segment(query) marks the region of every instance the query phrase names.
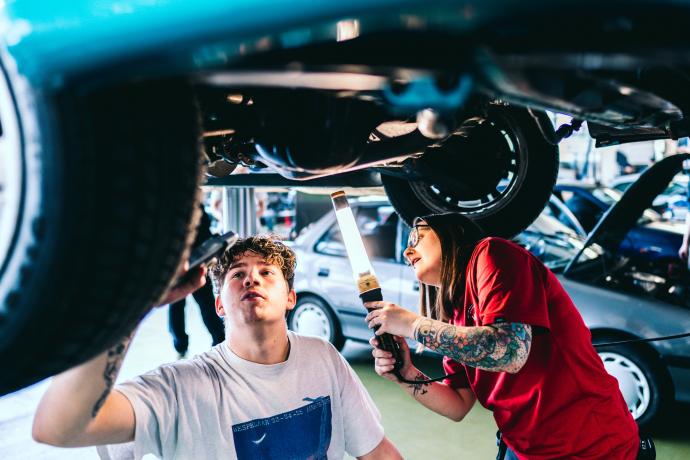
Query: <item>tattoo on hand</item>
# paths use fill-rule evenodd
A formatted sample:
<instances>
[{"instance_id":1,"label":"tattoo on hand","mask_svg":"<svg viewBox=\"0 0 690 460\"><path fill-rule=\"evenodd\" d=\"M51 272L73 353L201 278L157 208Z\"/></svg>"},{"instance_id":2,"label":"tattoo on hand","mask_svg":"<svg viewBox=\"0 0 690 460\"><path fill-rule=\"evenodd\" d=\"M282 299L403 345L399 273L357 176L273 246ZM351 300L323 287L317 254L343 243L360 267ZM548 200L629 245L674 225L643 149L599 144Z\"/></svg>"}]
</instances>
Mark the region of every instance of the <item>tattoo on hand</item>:
<instances>
[{"instance_id":1,"label":"tattoo on hand","mask_svg":"<svg viewBox=\"0 0 690 460\"><path fill-rule=\"evenodd\" d=\"M414 335L415 339L425 346L466 365L489 371L514 373L520 370L526 361L528 356L532 338L531 326L520 323L501 323L488 326L464 327L450 325L446 323L429 319L424 319L418 323Z\"/></svg>"},{"instance_id":2,"label":"tattoo on hand","mask_svg":"<svg viewBox=\"0 0 690 460\"><path fill-rule=\"evenodd\" d=\"M409 384L409 386L413 391L413 397L417 397L418 395L422 395L427 393L428 391L426 387L432 383L426 382L422 382L429 379L422 372L418 372L416 376L412 380L419 380L419 383Z\"/></svg>"},{"instance_id":3,"label":"tattoo on hand","mask_svg":"<svg viewBox=\"0 0 690 460\"><path fill-rule=\"evenodd\" d=\"M107 357L106 366L103 373L103 377L106 384L106 388L95 404L92 410L92 418L95 418L97 414L105 402L113 386L126 351L132 336L130 335L123 341L107 351Z\"/></svg>"}]
</instances>

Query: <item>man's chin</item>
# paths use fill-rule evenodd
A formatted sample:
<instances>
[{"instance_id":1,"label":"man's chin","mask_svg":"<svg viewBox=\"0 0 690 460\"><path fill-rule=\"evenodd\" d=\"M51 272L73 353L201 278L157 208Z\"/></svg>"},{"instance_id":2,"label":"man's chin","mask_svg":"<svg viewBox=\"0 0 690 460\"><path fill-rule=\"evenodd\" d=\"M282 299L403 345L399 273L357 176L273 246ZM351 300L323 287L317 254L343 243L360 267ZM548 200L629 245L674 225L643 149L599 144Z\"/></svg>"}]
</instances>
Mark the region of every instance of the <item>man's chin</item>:
<instances>
[{"instance_id":1,"label":"man's chin","mask_svg":"<svg viewBox=\"0 0 690 460\"><path fill-rule=\"evenodd\" d=\"M272 323L280 321L285 322L285 317L272 315L264 309L257 306L250 311L245 317L245 322L249 324L254 323Z\"/></svg>"}]
</instances>

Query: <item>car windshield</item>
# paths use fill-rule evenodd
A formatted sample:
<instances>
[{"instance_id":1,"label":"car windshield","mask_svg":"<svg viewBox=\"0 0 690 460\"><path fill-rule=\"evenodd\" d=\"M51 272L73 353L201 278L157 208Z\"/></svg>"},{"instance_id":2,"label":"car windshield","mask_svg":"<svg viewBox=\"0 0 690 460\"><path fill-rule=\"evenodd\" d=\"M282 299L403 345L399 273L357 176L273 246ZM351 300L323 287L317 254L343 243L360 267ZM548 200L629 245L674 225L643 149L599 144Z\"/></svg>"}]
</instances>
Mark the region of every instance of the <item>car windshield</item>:
<instances>
[{"instance_id":1,"label":"car windshield","mask_svg":"<svg viewBox=\"0 0 690 460\"><path fill-rule=\"evenodd\" d=\"M668 186L661 194L662 195L672 196L673 195L685 195L687 191L688 184L687 186L688 179L686 173L679 173L674 179ZM629 182L622 182L617 184L613 186L614 189L622 192L626 191L634 182L634 180L630 180Z\"/></svg>"},{"instance_id":2,"label":"car windshield","mask_svg":"<svg viewBox=\"0 0 690 460\"><path fill-rule=\"evenodd\" d=\"M609 187L602 187L592 190L592 195L610 207L618 202L623 195L623 192ZM638 224L641 225L659 221L663 218L659 213L651 209L646 209L638 221Z\"/></svg>"}]
</instances>

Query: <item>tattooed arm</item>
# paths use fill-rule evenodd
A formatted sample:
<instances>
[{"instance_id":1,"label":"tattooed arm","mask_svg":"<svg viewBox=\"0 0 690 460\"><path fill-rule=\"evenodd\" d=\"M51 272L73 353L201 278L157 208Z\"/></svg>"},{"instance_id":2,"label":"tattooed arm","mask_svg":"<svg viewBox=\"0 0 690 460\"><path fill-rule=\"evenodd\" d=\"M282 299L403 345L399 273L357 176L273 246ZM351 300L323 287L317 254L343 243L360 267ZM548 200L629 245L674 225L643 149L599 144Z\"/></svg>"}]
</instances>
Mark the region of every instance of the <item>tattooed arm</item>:
<instances>
[{"instance_id":1,"label":"tattooed arm","mask_svg":"<svg viewBox=\"0 0 690 460\"><path fill-rule=\"evenodd\" d=\"M532 337L532 331L531 326L520 323L500 323L487 326L467 327L455 326L442 322L425 318L416 322L414 329L414 338L427 347L466 365L489 371L500 372L517 373L523 366L528 358Z\"/></svg>"},{"instance_id":2,"label":"tattooed arm","mask_svg":"<svg viewBox=\"0 0 690 460\"><path fill-rule=\"evenodd\" d=\"M134 411L128 399L117 391L111 391L132 336L126 338L120 343L89 361L55 377L40 402L35 415L32 435L36 441L64 447L73 447L133 441L135 424Z\"/></svg>"},{"instance_id":3,"label":"tattooed arm","mask_svg":"<svg viewBox=\"0 0 690 460\"><path fill-rule=\"evenodd\" d=\"M134 440L135 418L133 407L127 398L116 390L111 392L134 332L115 346L87 362L54 377L48 389L42 398L35 414L32 433L33 438L39 442L66 447L73 447L127 442ZM185 278L185 282L172 287L159 302L161 305L171 303L183 298L205 284L206 267L198 269L198 276ZM187 270L187 265L178 273L178 277L184 276Z\"/></svg>"}]
</instances>

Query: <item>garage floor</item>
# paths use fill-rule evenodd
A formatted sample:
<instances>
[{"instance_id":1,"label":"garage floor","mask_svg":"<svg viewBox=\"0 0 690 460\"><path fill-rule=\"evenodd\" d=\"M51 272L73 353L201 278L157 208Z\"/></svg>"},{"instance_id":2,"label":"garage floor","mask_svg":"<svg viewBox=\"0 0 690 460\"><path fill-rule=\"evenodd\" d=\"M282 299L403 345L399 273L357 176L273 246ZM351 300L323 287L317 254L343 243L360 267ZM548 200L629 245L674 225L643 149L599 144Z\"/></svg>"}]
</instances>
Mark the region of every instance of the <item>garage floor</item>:
<instances>
[{"instance_id":1,"label":"garage floor","mask_svg":"<svg viewBox=\"0 0 690 460\"><path fill-rule=\"evenodd\" d=\"M343 352L352 364L380 409L387 434L407 459L433 458L441 460L462 458L471 459L495 459L494 433L496 429L490 413L477 405L462 423L454 423L427 410L407 396L394 384L374 374L368 345L348 343ZM36 406L46 387L46 381L0 399L0 460L21 459L76 460L98 458L94 448L62 449L36 444L30 437L32 416ZM167 309L161 308L151 313L142 324L124 364L120 378L128 378L151 369L161 363L170 361L176 358L167 329ZM658 427L655 437L659 459L678 460L690 458L690 432L687 428L690 417L690 406L681 406L663 426ZM206 350L210 345L210 337L204 328L195 304L190 300L187 311L190 352L194 354ZM417 364L432 375L441 375L438 361L428 358L416 358Z\"/></svg>"}]
</instances>

